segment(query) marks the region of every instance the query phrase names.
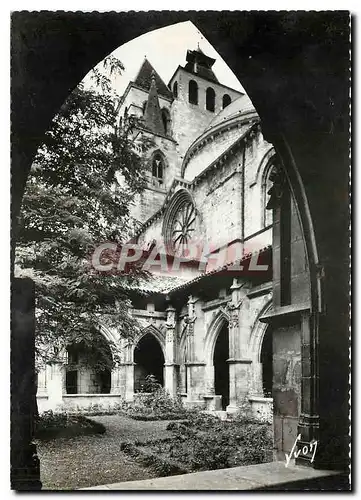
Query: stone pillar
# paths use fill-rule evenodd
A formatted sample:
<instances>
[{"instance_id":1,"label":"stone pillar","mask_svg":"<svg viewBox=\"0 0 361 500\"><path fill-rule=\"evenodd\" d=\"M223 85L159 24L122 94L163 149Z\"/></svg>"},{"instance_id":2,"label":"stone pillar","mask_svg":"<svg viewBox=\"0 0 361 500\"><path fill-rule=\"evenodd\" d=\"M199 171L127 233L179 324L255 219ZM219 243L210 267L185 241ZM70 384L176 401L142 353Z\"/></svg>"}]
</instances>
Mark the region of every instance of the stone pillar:
<instances>
[{"instance_id":1,"label":"stone pillar","mask_svg":"<svg viewBox=\"0 0 361 500\"><path fill-rule=\"evenodd\" d=\"M121 366L118 366L114 367L111 373L111 384L110 393L113 394L121 394L121 383L122 373L121 375L122 368Z\"/></svg>"},{"instance_id":2,"label":"stone pillar","mask_svg":"<svg viewBox=\"0 0 361 500\"><path fill-rule=\"evenodd\" d=\"M214 365L212 364L207 364L205 367L205 391L207 395L215 394L215 384L214 377L215 379L214 370Z\"/></svg>"},{"instance_id":3,"label":"stone pillar","mask_svg":"<svg viewBox=\"0 0 361 500\"><path fill-rule=\"evenodd\" d=\"M40 370L37 375L37 396L41 397L42 396L47 396L47 372L46 368L41 370Z\"/></svg>"},{"instance_id":4,"label":"stone pillar","mask_svg":"<svg viewBox=\"0 0 361 500\"><path fill-rule=\"evenodd\" d=\"M197 318L195 310L195 304L198 299L190 295L188 302L188 316L185 320L187 324L187 360L186 364L187 374L187 404L189 405L204 406L205 402L201 396L204 392L204 371L205 363L197 360L195 353L195 338L194 340L195 323Z\"/></svg>"},{"instance_id":5,"label":"stone pillar","mask_svg":"<svg viewBox=\"0 0 361 500\"><path fill-rule=\"evenodd\" d=\"M310 444L314 442L319 442L320 438L319 400L319 377L318 373L316 352L318 346L314 343L313 335L317 329L315 323L315 316L310 314L308 311L301 314L301 389L302 393L301 402L301 411L297 431L297 435L301 435L301 439L297 443L297 451L307 449L307 454L301 452L296 459L296 464L307 466L312 466L313 451ZM328 454L342 455L335 445L333 439L332 448L326 449L330 442L323 442L318 451L321 451L321 461L319 456L315 456L316 464L323 466L322 459L322 454L324 453L327 461Z\"/></svg>"},{"instance_id":6,"label":"stone pillar","mask_svg":"<svg viewBox=\"0 0 361 500\"><path fill-rule=\"evenodd\" d=\"M249 317L249 301L246 296L248 289L243 283L239 283L237 279L235 278L231 287L231 301L228 305L229 317L229 358L230 402L227 408L227 412L236 412L241 404L248 396L251 384L251 366L252 362L248 357L248 342L250 330Z\"/></svg>"},{"instance_id":7,"label":"stone pillar","mask_svg":"<svg viewBox=\"0 0 361 500\"><path fill-rule=\"evenodd\" d=\"M263 381L263 370L262 363L253 361L252 364L252 378L251 382L250 393L255 396L264 397L262 379Z\"/></svg>"},{"instance_id":8,"label":"stone pillar","mask_svg":"<svg viewBox=\"0 0 361 500\"><path fill-rule=\"evenodd\" d=\"M48 400L49 408L55 411L58 407L63 405L63 381L64 367L63 363L59 361L60 362L54 362L47 367L48 377L47 385L48 389Z\"/></svg>"},{"instance_id":9,"label":"stone pillar","mask_svg":"<svg viewBox=\"0 0 361 500\"><path fill-rule=\"evenodd\" d=\"M251 367L252 361L249 359L228 359L229 367L230 391L230 402L226 409L230 413L236 413L243 401L248 401L251 372Z\"/></svg>"},{"instance_id":10,"label":"stone pillar","mask_svg":"<svg viewBox=\"0 0 361 500\"><path fill-rule=\"evenodd\" d=\"M125 374L125 392L124 396L127 401L132 401L134 398L134 367L135 363L131 362L129 362L124 364Z\"/></svg>"},{"instance_id":11,"label":"stone pillar","mask_svg":"<svg viewBox=\"0 0 361 500\"><path fill-rule=\"evenodd\" d=\"M176 362L176 353L177 341L176 330L175 309L171 305L167 308L166 335L165 358L165 388L171 396L175 397L177 393L178 379L178 370L179 366Z\"/></svg>"}]
</instances>

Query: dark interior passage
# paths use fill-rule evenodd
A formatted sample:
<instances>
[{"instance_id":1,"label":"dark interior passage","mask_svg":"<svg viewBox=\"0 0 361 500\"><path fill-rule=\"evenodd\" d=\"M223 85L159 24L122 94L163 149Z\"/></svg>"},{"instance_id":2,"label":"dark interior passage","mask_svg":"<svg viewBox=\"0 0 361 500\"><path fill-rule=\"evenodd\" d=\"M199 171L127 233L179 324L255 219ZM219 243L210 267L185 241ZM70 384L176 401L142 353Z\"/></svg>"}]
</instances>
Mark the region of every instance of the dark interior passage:
<instances>
[{"instance_id":1,"label":"dark interior passage","mask_svg":"<svg viewBox=\"0 0 361 500\"><path fill-rule=\"evenodd\" d=\"M215 346L213 364L214 362L215 380L215 395L222 395L222 408L224 411L229 404L229 365L227 361L229 357L229 337L228 324L224 324L218 335Z\"/></svg>"},{"instance_id":2,"label":"dark interior passage","mask_svg":"<svg viewBox=\"0 0 361 500\"><path fill-rule=\"evenodd\" d=\"M144 386L147 375L153 375L162 386L164 385L164 378L163 374L164 366L164 356L160 345L156 338L150 333L148 333L141 339L135 348L134 355L134 361L136 364L134 372L134 386L135 392L141 391Z\"/></svg>"},{"instance_id":3,"label":"dark interior passage","mask_svg":"<svg viewBox=\"0 0 361 500\"><path fill-rule=\"evenodd\" d=\"M262 364L262 379L263 393L264 397L272 397L273 373L273 359L272 336L272 328L268 327L264 335L261 351L260 361Z\"/></svg>"}]
</instances>

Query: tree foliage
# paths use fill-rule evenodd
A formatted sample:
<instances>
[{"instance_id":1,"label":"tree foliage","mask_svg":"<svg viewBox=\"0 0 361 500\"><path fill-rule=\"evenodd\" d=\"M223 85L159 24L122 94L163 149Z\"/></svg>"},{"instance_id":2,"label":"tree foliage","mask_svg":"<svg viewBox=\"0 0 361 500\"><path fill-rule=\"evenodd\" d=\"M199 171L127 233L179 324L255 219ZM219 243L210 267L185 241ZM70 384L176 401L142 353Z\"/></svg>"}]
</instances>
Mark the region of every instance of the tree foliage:
<instances>
[{"instance_id":1,"label":"tree foliage","mask_svg":"<svg viewBox=\"0 0 361 500\"><path fill-rule=\"evenodd\" d=\"M127 119L120 127L117 115L118 99L111 85L111 74L122 69L121 63L110 56L105 60L103 68L93 70L91 85L80 84L70 95L55 117L34 160L24 196L19 225L20 229L16 257L16 271L18 275L33 277L36 285L37 352L39 361L51 362L68 344L97 345L96 339L99 334L99 321L110 328L116 327L122 336L129 337L137 330L137 324L129 313L129 300L125 289L139 278L141 271L133 269L133 274L120 276L100 274L90 266L90 257L97 246L106 241L126 243L135 227L135 222L130 215L130 207L136 195L144 189L146 176L145 153L151 145L150 141L139 136L135 141L136 119Z\"/></svg>"}]
</instances>

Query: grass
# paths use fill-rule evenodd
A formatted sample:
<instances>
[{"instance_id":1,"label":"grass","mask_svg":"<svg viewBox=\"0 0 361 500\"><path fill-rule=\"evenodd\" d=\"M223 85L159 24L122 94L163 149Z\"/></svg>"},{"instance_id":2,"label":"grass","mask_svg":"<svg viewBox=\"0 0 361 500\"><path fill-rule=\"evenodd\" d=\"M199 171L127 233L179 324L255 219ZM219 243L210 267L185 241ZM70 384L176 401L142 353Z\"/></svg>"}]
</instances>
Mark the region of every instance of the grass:
<instances>
[{"instance_id":1,"label":"grass","mask_svg":"<svg viewBox=\"0 0 361 500\"><path fill-rule=\"evenodd\" d=\"M158 471L160 475L167 475L248 465L272 461L272 425L265 423L260 423L247 420L221 421L216 418L203 415L196 415L187 421L170 423L167 428L173 432L173 438L165 441L154 440L146 442L128 443L122 448L132 456L137 457L141 463L153 465Z\"/></svg>"},{"instance_id":2,"label":"grass","mask_svg":"<svg viewBox=\"0 0 361 500\"><path fill-rule=\"evenodd\" d=\"M70 490L118 482L140 480L201 470L208 470L272 461L272 425L243 420L221 421L215 417L196 412L192 417L182 421L166 421L162 420L148 421L134 420L123 415L99 416L88 419L106 428L105 434L84 435L76 437L63 437L37 443L40 461L43 489L58 490Z\"/></svg>"},{"instance_id":3,"label":"grass","mask_svg":"<svg viewBox=\"0 0 361 500\"><path fill-rule=\"evenodd\" d=\"M43 489L52 490L69 490L117 482L146 479L159 477L159 473L153 468L140 464L133 458L121 450L122 443L126 441L144 440L160 440L172 436L172 432L166 430L168 422L164 421L145 422L135 421L123 416L116 415L96 417L93 421L105 426L106 434L85 435L37 442L37 447L40 463L41 480L43 484Z\"/></svg>"}]
</instances>

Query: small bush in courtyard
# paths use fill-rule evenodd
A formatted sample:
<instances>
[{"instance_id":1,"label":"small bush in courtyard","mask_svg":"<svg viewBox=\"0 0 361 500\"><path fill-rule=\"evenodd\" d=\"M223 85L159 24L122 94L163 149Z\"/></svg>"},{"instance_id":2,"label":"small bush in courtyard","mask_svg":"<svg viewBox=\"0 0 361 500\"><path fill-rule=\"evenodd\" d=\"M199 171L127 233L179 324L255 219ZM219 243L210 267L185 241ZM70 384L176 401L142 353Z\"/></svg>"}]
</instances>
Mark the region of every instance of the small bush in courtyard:
<instances>
[{"instance_id":1,"label":"small bush in courtyard","mask_svg":"<svg viewBox=\"0 0 361 500\"><path fill-rule=\"evenodd\" d=\"M105 433L105 427L101 424L93 421L81 415L71 415L64 412L55 413L50 410L43 413L38 417L36 422L35 437L38 439L52 439L62 437L72 437L82 435Z\"/></svg>"},{"instance_id":2,"label":"small bush in courtyard","mask_svg":"<svg viewBox=\"0 0 361 500\"><path fill-rule=\"evenodd\" d=\"M189 417L192 413L184 408L183 404L180 397L173 398L161 387L152 392L148 393L142 392L138 393L133 402L124 402L122 408L125 413L132 418L142 420L169 420L180 419Z\"/></svg>"}]
</instances>

